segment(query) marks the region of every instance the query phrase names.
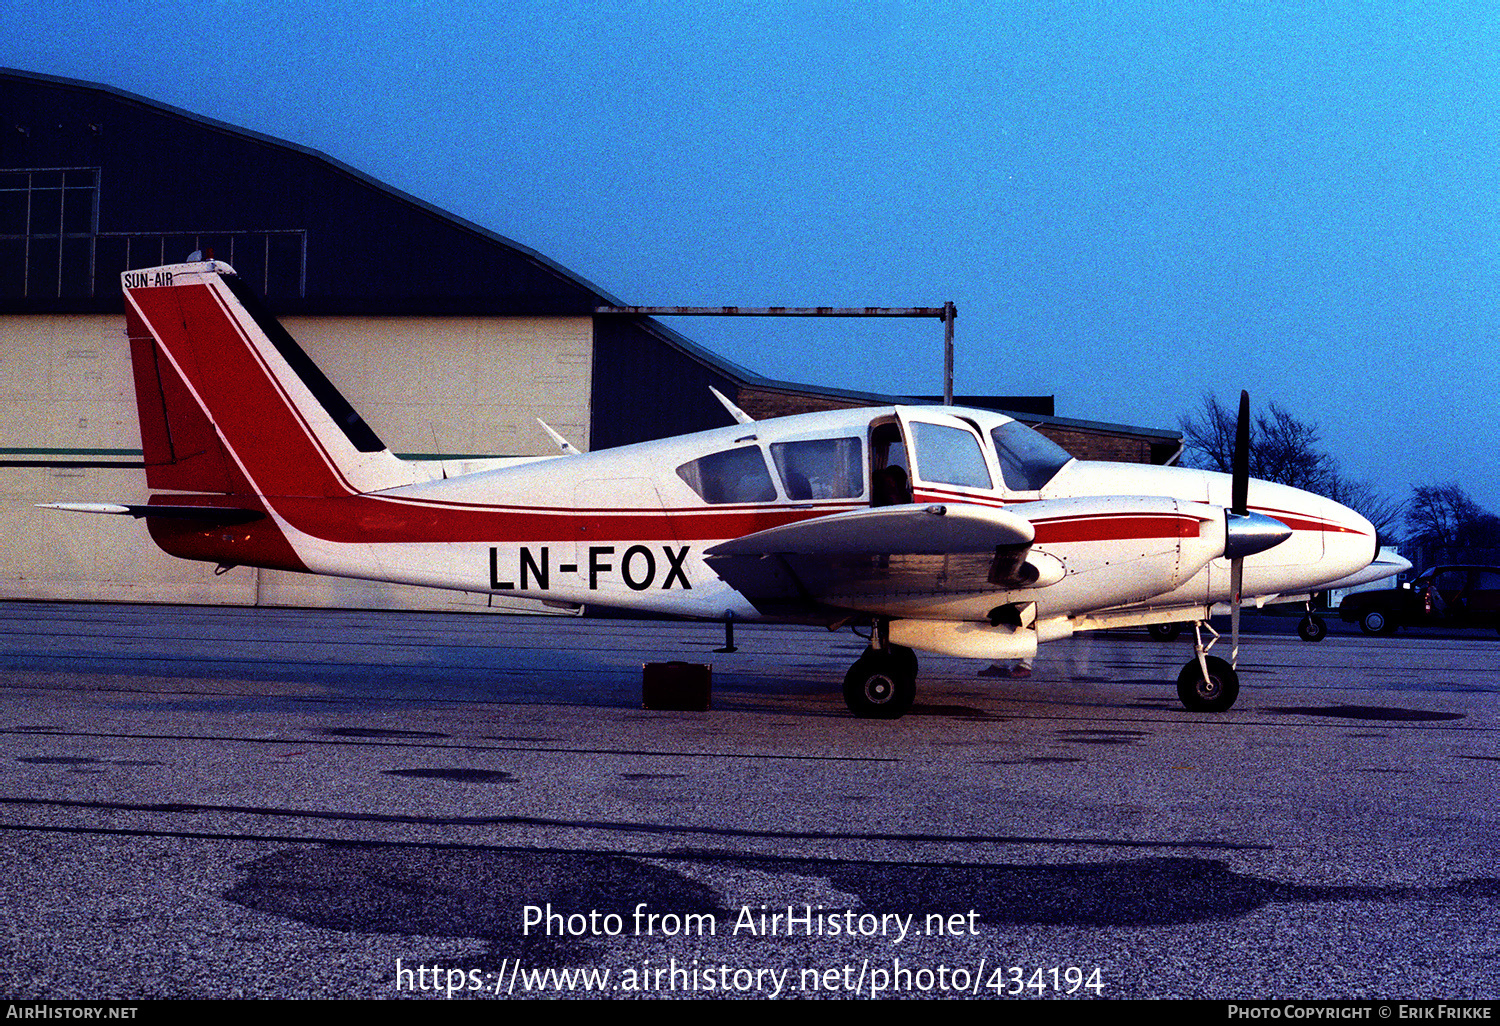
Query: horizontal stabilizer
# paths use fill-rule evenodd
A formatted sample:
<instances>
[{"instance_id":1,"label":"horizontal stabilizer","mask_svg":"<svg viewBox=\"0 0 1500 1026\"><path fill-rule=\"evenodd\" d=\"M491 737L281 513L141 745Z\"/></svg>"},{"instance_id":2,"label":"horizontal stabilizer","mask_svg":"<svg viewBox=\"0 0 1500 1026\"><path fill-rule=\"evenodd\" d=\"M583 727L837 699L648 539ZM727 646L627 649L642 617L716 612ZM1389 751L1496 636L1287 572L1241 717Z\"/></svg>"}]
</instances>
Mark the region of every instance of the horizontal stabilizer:
<instances>
[{"instance_id":1,"label":"horizontal stabilizer","mask_svg":"<svg viewBox=\"0 0 1500 1026\"><path fill-rule=\"evenodd\" d=\"M61 502L37 504L37 508L54 509L68 511L132 516L139 519L149 517L194 521L202 523L227 525L248 523L264 519L266 513L252 509L202 506L141 504L82 503Z\"/></svg>"}]
</instances>

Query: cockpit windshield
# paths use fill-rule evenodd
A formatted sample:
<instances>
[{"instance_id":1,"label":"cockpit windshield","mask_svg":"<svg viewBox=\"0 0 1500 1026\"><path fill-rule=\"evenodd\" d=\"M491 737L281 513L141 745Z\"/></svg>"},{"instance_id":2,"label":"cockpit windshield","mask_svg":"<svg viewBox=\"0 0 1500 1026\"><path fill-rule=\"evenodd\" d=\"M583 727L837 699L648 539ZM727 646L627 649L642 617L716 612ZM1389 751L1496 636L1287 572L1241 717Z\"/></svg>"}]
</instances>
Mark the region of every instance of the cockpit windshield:
<instances>
[{"instance_id":1,"label":"cockpit windshield","mask_svg":"<svg viewBox=\"0 0 1500 1026\"><path fill-rule=\"evenodd\" d=\"M1012 421L993 429L991 433L1006 486L1013 491L1035 491L1043 488L1072 457L1059 446L1036 431L1018 422Z\"/></svg>"}]
</instances>

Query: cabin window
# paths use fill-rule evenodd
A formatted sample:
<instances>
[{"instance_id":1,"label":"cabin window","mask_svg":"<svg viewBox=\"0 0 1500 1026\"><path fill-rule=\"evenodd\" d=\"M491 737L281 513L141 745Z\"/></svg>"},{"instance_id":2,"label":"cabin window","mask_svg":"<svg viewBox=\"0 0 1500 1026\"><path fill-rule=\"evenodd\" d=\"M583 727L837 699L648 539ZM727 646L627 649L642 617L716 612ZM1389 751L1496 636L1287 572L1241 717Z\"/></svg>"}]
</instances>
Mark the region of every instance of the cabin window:
<instances>
[{"instance_id":1,"label":"cabin window","mask_svg":"<svg viewBox=\"0 0 1500 1026\"><path fill-rule=\"evenodd\" d=\"M765 459L759 447L751 446L711 454L677 467L677 474L705 501L712 504L741 503L774 501L777 496Z\"/></svg>"},{"instance_id":2,"label":"cabin window","mask_svg":"<svg viewBox=\"0 0 1500 1026\"><path fill-rule=\"evenodd\" d=\"M862 441L856 437L811 440L770 444L770 451L787 497L793 500L855 498L864 494Z\"/></svg>"},{"instance_id":3,"label":"cabin window","mask_svg":"<svg viewBox=\"0 0 1500 1026\"><path fill-rule=\"evenodd\" d=\"M1073 458L1068 453L1049 439L1023 424L1013 421L993 429L991 433L1006 486L1015 491L1034 491L1043 488L1061 468Z\"/></svg>"},{"instance_id":4,"label":"cabin window","mask_svg":"<svg viewBox=\"0 0 1500 1026\"><path fill-rule=\"evenodd\" d=\"M966 429L912 420L910 424L917 460L919 477L922 482L951 484L963 487L990 489L992 483L978 439Z\"/></svg>"}]
</instances>

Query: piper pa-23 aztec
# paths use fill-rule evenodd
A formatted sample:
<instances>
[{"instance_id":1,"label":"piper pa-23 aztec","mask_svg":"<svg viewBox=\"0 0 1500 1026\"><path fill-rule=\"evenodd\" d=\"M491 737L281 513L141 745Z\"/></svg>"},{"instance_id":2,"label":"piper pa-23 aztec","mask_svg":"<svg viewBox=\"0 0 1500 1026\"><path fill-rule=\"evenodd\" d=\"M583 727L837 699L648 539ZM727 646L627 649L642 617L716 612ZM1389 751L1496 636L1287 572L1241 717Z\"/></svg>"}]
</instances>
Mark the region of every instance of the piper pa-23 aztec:
<instances>
[{"instance_id":1,"label":"piper pa-23 aztec","mask_svg":"<svg viewBox=\"0 0 1500 1026\"><path fill-rule=\"evenodd\" d=\"M870 644L846 675L844 696L856 716L898 718L914 701L918 650L983 660L1030 659L1039 643L1087 630L1183 621L1196 623L1195 654L1179 674L1179 694L1189 710L1227 710L1239 691L1233 664L1205 654L1217 637L1206 622L1216 604L1230 603L1237 649L1239 598L1292 600L1328 586L1377 579L1395 571L1376 563L1376 532L1365 518L1325 497L1247 478L1248 401L1242 396L1235 474L1077 460L1030 428L996 412L943 406L839 410L755 421L720 396L737 423L723 428L584 454L561 440L559 456L497 460L461 477L392 454L226 263L210 260L127 272L122 277L150 500L146 504L54 503L49 507L143 517L154 541L168 554L228 566L243 565L714 620L760 620L868 628Z\"/></svg>"}]
</instances>

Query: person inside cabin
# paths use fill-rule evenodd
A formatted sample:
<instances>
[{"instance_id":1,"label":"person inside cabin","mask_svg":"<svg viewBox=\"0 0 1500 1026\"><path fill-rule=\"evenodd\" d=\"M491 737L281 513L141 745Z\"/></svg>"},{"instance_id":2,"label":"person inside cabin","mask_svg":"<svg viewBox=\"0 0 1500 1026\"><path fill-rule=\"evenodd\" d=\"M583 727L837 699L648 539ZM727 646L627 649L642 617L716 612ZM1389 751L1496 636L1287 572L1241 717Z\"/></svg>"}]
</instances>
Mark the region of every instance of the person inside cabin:
<instances>
[{"instance_id":1,"label":"person inside cabin","mask_svg":"<svg viewBox=\"0 0 1500 1026\"><path fill-rule=\"evenodd\" d=\"M892 465L878 471L874 477L873 486L872 506L883 506L908 504L912 501L906 473L900 465Z\"/></svg>"}]
</instances>

